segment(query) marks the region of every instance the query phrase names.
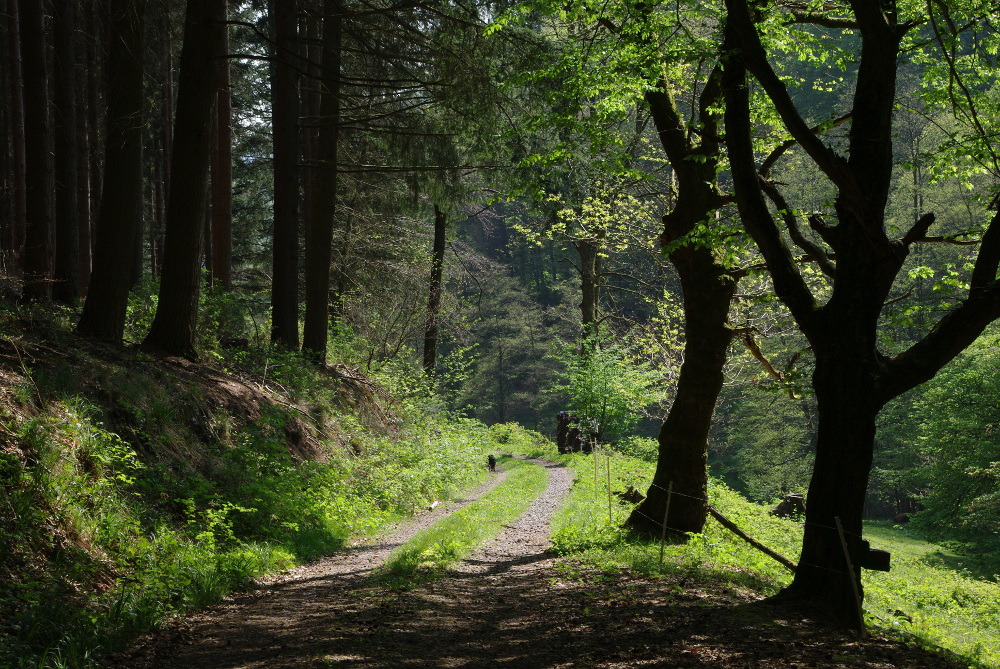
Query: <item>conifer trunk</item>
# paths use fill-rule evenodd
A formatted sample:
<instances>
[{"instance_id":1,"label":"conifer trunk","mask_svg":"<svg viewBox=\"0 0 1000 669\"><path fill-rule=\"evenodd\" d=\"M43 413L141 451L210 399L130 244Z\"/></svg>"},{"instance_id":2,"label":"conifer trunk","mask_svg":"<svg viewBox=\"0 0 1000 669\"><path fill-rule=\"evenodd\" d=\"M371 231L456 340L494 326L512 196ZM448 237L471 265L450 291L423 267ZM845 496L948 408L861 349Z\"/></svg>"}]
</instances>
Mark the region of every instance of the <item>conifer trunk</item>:
<instances>
[{"instance_id":1,"label":"conifer trunk","mask_svg":"<svg viewBox=\"0 0 1000 669\"><path fill-rule=\"evenodd\" d=\"M306 229L306 297L303 348L317 364L325 365L328 340L333 227L336 213L338 179L337 170L340 105L340 82L342 19L339 0L324 0L321 94L318 147L320 165L313 167L316 190Z\"/></svg>"},{"instance_id":2,"label":"conifer trunk","mask_svg":"<svg viewBox=\"0 0 1000 669\"><path fill-rule=\"evenodd\" d=\"M155 317L144 346L170 354L194 358L202 255L206 219L213 110L217 101L218 81L218 61L223 55L225 8L224 0L204 0L204 2L188 2L178 82L177 107L170 170L171 185L167 202L162 278Z\"/></svg>"},{"instance_id":3,"label":"conifer trunk","mask_svg":"<svg viewBox=\"0 0 1000 669\"><path fill-rule=\"evenodd\" d=\"M79 298L79 257L78 160L75 32L76 28L75 0L54 0L54 49L55 167L55 220L56 224L53 296L56 301L66 304L75 304Z\"/></svg>"},{"instance_id":4,"label":"conifer trunk","mask_svg":"<svg viewBox=\"0 0 1000 669\"><path fill-rule=\"evenodd\" d=\"M141 61L133 57L133 53L141 53L143 48L141 0L108 0L108 36L107 75L108 119L104 177L107 181L107 191L115 195L105 199L97 218L97 236L93 268L81 317L77 330L79 334L118 343L123 337L131 275L134 243L141 224L142 178L142 123L143 93L143 73Z\"/></svg>"},{"instance_id":5,"label":"conifer trunk","mask_svg":"<svg viewBox=\"0 0 1000 669\"><path fill-rule=\"evenodd\" d=\"M269 8L275 28L275 60L272 69L272 110L274 201L272 290L271 295L272 321L271 342L290 351L298 350L298 322L299 206L298 127L299 117L297 60L296 13L295 0L270 0Z\"/></svg>"},{"instance_id":6,"label":"conifer trunk","mask_svg":"<svg viewBox=\"0 0 1000 669\"><path fill-rule=\"evenodd\" d=\"M21 297L28 301L47 301L51 298L52 260L52 198L50 182L51 175L48 76L46 64L42 0L21 0L19 19L22 55L23 95L25 144L26 223L23 262L24 284Z\"/></svg>"},{"instance_id":7,"label":"conifer trunk","mask_svg":"<svg viewBox=\"0 0 1000 669\"><path fill-rule=\"evenodd\" d=\"M232 105L228 31L227 26L223 31L224 44L223 49L224 57L218 61L219 77L218 98L216 106L216 127L213 139L213 149L211 175L212 198L211 215L212 246L211 283L227 289L231 288L232 276Z\"/></svg>"},{"instance_id":8,"label":"conifer trunk","mask_svg":"<svg viewBox=\"0 0 1000 669\"><path fill-rule=\"evenodd\" d=\"M445 249L446 249L447 219L445 213L435 204L434 209L434 234L432 252L432 260L423 351L423 368L425 375L434 376L436 372L437 358L437 350L440 336L439 319Z\"/></svg>"},{"instance_id":9,"label":"conifer trunk","mask_svg":"<svg viewBox=\"0 0 1000 669\"><path fill-rule=\"evenodd\" d=\"M25 180L26 168L22 65L19 26L18 0L7 0L7 24L9 39L9 55L10 111L13 179L11 184L13 201L11 227L9 235L9 247L12 257L20 268L23 252L26 221L26 184Z\"/></svg>"}]
</instances>

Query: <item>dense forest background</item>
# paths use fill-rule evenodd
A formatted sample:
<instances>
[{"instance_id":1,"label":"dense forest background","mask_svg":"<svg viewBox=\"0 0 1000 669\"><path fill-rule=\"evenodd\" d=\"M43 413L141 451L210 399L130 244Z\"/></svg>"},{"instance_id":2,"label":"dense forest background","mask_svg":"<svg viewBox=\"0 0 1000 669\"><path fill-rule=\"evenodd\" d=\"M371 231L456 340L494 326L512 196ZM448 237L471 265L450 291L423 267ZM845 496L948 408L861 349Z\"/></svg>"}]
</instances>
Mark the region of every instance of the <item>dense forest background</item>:
<instances>
[{"instance_id":1,"label":"dense forest background","mask_svg":"<svg viewBox=\"0 0 1000 669\"><path fill-rule=\"evenodd\" d=\"M656 434L679 393L682 366L709 337L690 329L709 309L694 305L695 287L716 282L721 291L718 400L707 399L709 472L755 501L768 501L809 488L820 437L820 409L814 385L819 337L754 227L735 152L737 91L747 89L748 149L803 286L834 307L855 247L830 229L849 229L851 188L867 188L864 176L824 181L839 165L825 153L843 152L862 175L865 123L884 111L866 108L870 26L865 2L756 8L757 39L738 31L736 6L620 2L612 6L353 0L238 2L6 0L0 39L3 62L0 108L0 234L6 299L64 313L82 336L226 364L248 364L280 351L301 352L303 359L394 379L393 394L427 394L445 411L493 423L515 422L554 435L558 411L574 410L589 436L652 461L667 461L670 433ZM874 308L880 366L902 360L981 295L987 304L949 348L880 398L871 474L864 468L864 514L871 519L913 514L913 522L941 535L994 539L1000 512L1000 381L996 262L997 15L995 6L954 1L887 9L900 55L880 84L886 124L874 130L886 167L879 235L898 240L899 262ZM724 79L719 37L726 20L757 82L742 88Z\"/></svg>"}]
</instances>

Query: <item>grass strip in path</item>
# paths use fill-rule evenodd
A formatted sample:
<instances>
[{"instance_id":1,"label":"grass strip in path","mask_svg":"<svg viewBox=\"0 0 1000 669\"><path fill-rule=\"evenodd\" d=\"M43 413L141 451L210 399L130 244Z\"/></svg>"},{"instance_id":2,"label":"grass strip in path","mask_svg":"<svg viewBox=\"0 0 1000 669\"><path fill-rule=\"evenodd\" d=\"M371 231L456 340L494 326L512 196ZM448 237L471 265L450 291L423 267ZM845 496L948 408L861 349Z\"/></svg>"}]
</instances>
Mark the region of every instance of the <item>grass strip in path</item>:
<instances>
[{"instance_id":1,"label":"grass strip in path","mask_svg":"<svg viewBox=\"0 0 1000 669\"><path fill-rule=\"evenodd\" d=\"M502 456L497 467L508 472L507 479L486 495L415 535L392 553L378 575L386 584L396 587L409 587L417 585L442 573L450 566L470 554L480 545L500 532L505 524L513 522L522 515L548 484L548 471L539 465L507 456Z\"/></svg>"}]
</instances>

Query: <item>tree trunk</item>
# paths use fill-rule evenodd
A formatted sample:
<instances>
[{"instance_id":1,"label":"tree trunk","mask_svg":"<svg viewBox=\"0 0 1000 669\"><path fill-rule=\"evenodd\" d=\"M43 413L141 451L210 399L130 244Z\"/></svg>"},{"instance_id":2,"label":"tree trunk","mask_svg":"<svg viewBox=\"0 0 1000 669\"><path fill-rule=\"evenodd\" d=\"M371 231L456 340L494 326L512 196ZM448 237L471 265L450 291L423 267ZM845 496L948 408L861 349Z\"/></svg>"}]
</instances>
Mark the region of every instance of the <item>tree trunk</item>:
<instances>
[{"instance_id":1,"label":"tree trunk","mask_svg":"<svg viewBox=\"0 0 1000 669\"><path fill-rule=\"evenodd\" d=\"M173 140L174 74L173 52L171 47L170 32L171 1L165 0L158 21L160 27L159 64L159 129L158 138L160 153L156 171L158 175L156 193L157 212L156 225L150 229L150 244L153 250L151 262L151 275L158 278L162 275L163 238L166 215L166 202L170 189L170 169Z\"/></svg>"},{"instance_id":2,"label":"tree trunk","mask_svg":"<svg viewBox=\"0 0 1000 669\"><path fill-rule=\"evenodd\" d=\"M9 68L3 66L0 70L0 271L6 271L11 244L12 221L14 212L13 191L14 175L12 150L11 89ZM0 24L0 58L6 59L10 53L12 37L5 25Z\"/></svg>"},{"instance_id":3,"label":"tree trunk","mask_svg":"<svg viewBox=\"0 0 1000 669\"><path fill-rule=\"evenodd\" d=\"M319 152L322 165L313 167L316 181L316 200L312 205L306 231L306 303L303 336L303 348L320 365L325 364L329 325L329 298L332 252L332 234L336 210L338 141L340 106L339 101L342 28L340 0L325 0L323 20L323 45L319 140Z\"/></svg>"},{"instance_id":4,"label":"tree trunk","mask_svg":"<svg viewBox=\"0 0 1000 669\"><path fill-rule=\"evenodd\" d=\"M848 159L818 139L803 119L771 65L756 28L753 8L744 0L727 0L725 80L726 134L733 183L742 221L763 255L776 292L811 343L816 360L813 378L819 417L815 466L810 484L802 552L794 581L779 597L812 603L842 624L857 625L858 604L853 585L862 593L859 570L867 549L861 537L865 496L871 467L877 414L887 401L929 379L974 340L992 320L1000 317L1000 283L996 280L1000 260L1000 212L985 227L965 298L943 313L929 332L905 351L891 357L878 351L878 324L883 305L912 246L926 234L935 217L927 213L899 239L887 238L885 208L892 181L892 118L896 99L895 80L900 40L908 28L869 3L852 3L862 46L854 94ZM763 198L763 181L757 171L750 111L748 69L774 105L784 125L818 169L837 189L835 205L836 227L814 218L810 224L836 255L832 292L823 305L794 261L785 236ZM836 526L838 518L843 528L854 572L847 569Z\"/></svg>"},{"instance_id":5,"label":"tree trunk","mask_svg":"<svg viewBox=\"0 0 1000 669\"><path fill-rule=\"evenodd\" d=\"M271 299L272 315L271 342L290 351L298 350L298 291L299 237L298 206L299 201L298 130L299 115L297 62L296 7L295 0L270 0L269 7L275 29L275 58L272 73L273 174L274 180L273 271Z\"/></svg>"},{"instance_id":6,"label":"tree trunk","mask_svg":"<svg viewBox=\"0 0 1000 669\"><path fill-rule=\"evenodd\" d=\"M79 298L79 229L77 171L78 147L76 113L76 58L75 39L76 23L75 0L55 0L53 4L54 12L54 34L55 180L56 186L55 201L56 240L53 296L56 301L66 304L75 304Z\"/></svg>"},{"instance_id":7,"label":"tree trunk","mask_svg":"<svg viewBox=\"0 0 1000 669\"><path fill-rule=\"evenodd\" d=\"M223 0L206 0L202 2L190 2L187 6L178 82L177 106L170 174L171 185L167 202L164 257L158 304L153 323L143 345L170 354L196 358L195 342L203 240L206 217L213 110L217 99L218 60L222 57L225 23L225 5Z\"/></svg>"},{"instance_id":8,"label":"tree trunk","mask_svg":"<svg viewBox=\"0 0 1000 669\"><path fill-rule=\"evenodd\" d=\"M80 291L79 297L85 297L92 268L92 233L95 217L92 209L90 176L92 148L90 142L88 100L88 79L87 72L90 65L85 40L77 48L78 61L77 78L77 137L78 141L77 166L78 251L78 271ZM93 39L84 34L82 40Z\"/></svg>"},{"instance_id":9,"label":"tree trunk","mask_svg":"<svg viewBox=\"0 0 1000 669\"><path fill-rule=\"evenodd\" d=\"M230 64L229 59L228 28L224 32L224 57L218 62L219 78L218 100L216 107L216 131L213 139L212 184L212 246L211 281L213 285L219 285L227 289L231 288L232 252L232 102L230 86Z\"/></svg>"},{"instance_id":10,"label":"tree trunk","mask_svg":"<svg viewBox=\"0 0 1000 669\"><path fill-rule=\"evenodd\" d=\"M718 143L714 140L720 118L713 110L720 95L720 69L715 67L699 99L699 118L706 137L694 144L674 98L664 80L645 96L663 149L677 179L678 196L672 211L663 218L662 244L681 280L685 326L684 358L673 403L660 431L657 467L645 500L633 511L626 524L645 536L660 536L664 522L675 538L684 538L686 532L701 533L707 517L707 442L716 402L724 380L723 370L733 333L727 318L736 287L735 273L722 262L721 251L685 238L699 225L708 221L724 202L717 186ZM664 519L669 484L675 493L670 502L670 516Z\"/></svg>"},{"instance_id":11,"label":"tree trunk","mask_svg":"<svg viewBox=\"0 0 1000 669\"><path fill-rule=\"evenodd\" d=\"M432 260L423 352L423 370L426 375L432 377L436 374L437 352L439 337L439 318L445 249L446 248L447 220L445 213L435 204L434 211L434 235L432 253Z\"/></svg>"},{"instance_id":12,"label":"tree trunk","mask_svg":"<svg viewBox=\"0 0 1000 669\"><path fill-rule=\"evenodd\" d=\"M13 167L12 196L13 201L10 237L10 248L12 257L20 264L22 260L26 225L26 184L25 180L26 168L22 65L20 42L18 0L7 0L7 25L10 42L9 67L11 106L10 112Z\"/></svg>"},{"instance_id":13,"label":"tree trunk","mask_svg":"<svg viewBox=\"0 0 1000 669\"><path fill-rule=\"evenodd\" d=\"M26 160L25 178L26 190L26 229L23 265L24 275L23 299L30 301L46 301L51 298L52 204L50 185L51 176L48 77L46 66L42 0L23 0L20 4L20 31L22 52L23 93Z\"/></svg>"},{"instance_id":14,"label":"tree trunk","mask_svg":"<svg viewBox=\"0 0 1000 669\"><path fill-rule=\"evenodd\" d=\"M644 536L659 537L664 519L668 486L672 483L673 495L666 524L672 535L683 537L686 532L701 533L707 517L707 442L716 402L724 380L723 368L733 332L728 323L728 315L736 284L722 264L716 261L712 250L688 244L674 250L669 256L681 279L685 325L684 361L680 370L675 399L658 435L659 448L656 470L646 498L634 510L625 524Z\"/></svg>"},{"instance_id":15,"label":"tree trunk","mask_svg":"<svg viewBox=\"0 0 1000 669\"><path fill-rule=\"evenodd\" d=\"M96 222L100 214L103 190L104 131L108 121L102 111L107 105L107 100L102 105L102 83L105 78L102 68L103 57L99 54L106 53L107 49L102 33L108 32L102 28L102 21L98 19L98 12L87 12L87 19L87 92L87 102L90 155L89 183L90 189L90 203L93 223L91 233L91 255L96 251Z\"/></svg>"},{"instance_id":16,"label":"tree trunk","mask_svg":"<svg viewBox=\"0 0 1000 669\"><path fill-rule=\"evenodd\" d=\"M581 312L582 336L583 340L598 335L599 317L598 313L599 305L601 262L600 248L602 240L600 236L573 240L573 246L577 250L580 261L581 300L580 307Z\"/></svg>"},{"instance_id":17,"label":"tree trunk","mask_svg":"<svg viewBox=\"0 0 1000 669\"><path fill-rule=\"evenodd\" d=\"M860 565L868 548L862 541L862 520L869 472L872 464L878 407L872 400L872 365L863 363L856 346L848 346L840 352L823 354L818 352L813 380L817 398L819 419L815 465L809 488L802 549L795 578L783 595L817 603L836 619L850 623L857 623L857 611L850 578L854 579L861 594ZM848 571L836 526L836 517L842 522L854 573ZM869 350L867 359L873 359Z\"/></svg>"},{"instance_id":18,"label":"tree trunk","mask_svg":"<svg viewBox=\"0 0 1000 669\"><path fill-rule=\"evenodd\" d=\"M82 335L121 343L124 330L133 259L133 249L141 224L142 180L142 141L143 73L141 60L133 56L143 51L142 10L144 3L139 0L109 0L107 4L109 17L107 71L108 119L104 177L107 182L105 190L116 195L105 199L98 216L94 265L78 330Z\"/></svg>"}]
</instances>

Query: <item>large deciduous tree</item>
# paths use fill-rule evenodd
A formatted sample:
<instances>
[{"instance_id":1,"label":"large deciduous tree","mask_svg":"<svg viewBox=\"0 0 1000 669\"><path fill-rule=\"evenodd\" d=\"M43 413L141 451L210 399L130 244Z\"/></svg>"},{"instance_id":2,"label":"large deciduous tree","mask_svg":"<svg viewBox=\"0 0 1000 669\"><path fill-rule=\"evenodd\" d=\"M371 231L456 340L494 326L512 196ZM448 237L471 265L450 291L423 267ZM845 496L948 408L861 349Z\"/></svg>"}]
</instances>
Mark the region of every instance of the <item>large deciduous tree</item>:
<instances>
[{"instance_id":1,"label":"large deciduous tree","mask_svg":"<svg viewBox=\"0 0 1000 669\"><path fill-rule=\"evenodd\" d=\"M884 223L893 174L892 141L897 71L902 60L901 45L908 33L927 23L928 16L897 17L895 5L872 0L850 0L842 15L795 15L791 21L817 20L830 30L844 29L844 42L860 35L855 61L850 127L843 147L833 148L815 136L776 71L774 54L765 49L755 21L767 18L758 5L742 0L727 0L725 71L726 138L737 200L743 223L763 254L777 294L790 310L816 355L813 383L818 404L818 434L815 465L810 485L803 547L795 578L783 595L822 604L830 614L846 621L856 619L857 607L850 579L860 588L860 568L868 548L861 538L864 502L873 455L876 416L888 400L927 380L978 336L987 324L1000 316L1000 282L996 279L1000 253L1000 213L983 217L981 242L964 299L947 310L924 337L894 356L879 349L879 322L883 307L908 254L926 236L935 216L926 213L901 236L891 236ZM796 231L782 232L779 221L791 222L787 205L776 219L763 197L776 186L758 176L750 120L750 72L786 128L837 193L831 212L809 218L814 232L835 258L830 296L824 303L793 260L789 239ZM841 521L854 570L848 574L835 523ZM957 1L945 0L920 7L959 12ZM966 15L954 25L977 26L983 16Z\"/></svg>"},{"instance_id":2,"label":"large deciduous tree","mask_svg":"<svg viewBox=\"0 0 1000 669\"><path fill-rule=\"evenodd\" d=\"M707 442L715 406L724 381L723 369L734 329L729 324L729 309L738 283L719 246L689 238L699 224L706 224L725 201L717 180L720 152L718 136L721 69L714 68L701 92L696 123L700 133L691 132L666 81L662 80L645 95L663 150L677 177L677 200L672 210L663 217L662 244L681 281L684 316L684 360L680 370L675 398L658 434L659 448L656 471L645 500L634 510L626 523L632 528L655 536L663 522L675 533L701 532L707 516ZM666 519L667 490L670 486L679 495L672 498Z\"/></svg>"}]
</instances>

